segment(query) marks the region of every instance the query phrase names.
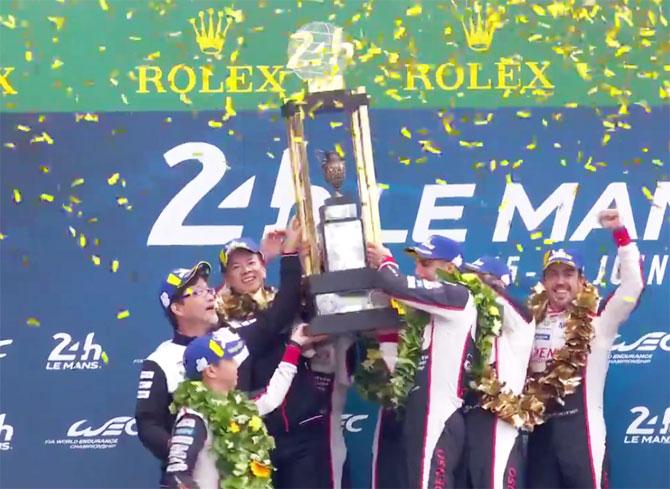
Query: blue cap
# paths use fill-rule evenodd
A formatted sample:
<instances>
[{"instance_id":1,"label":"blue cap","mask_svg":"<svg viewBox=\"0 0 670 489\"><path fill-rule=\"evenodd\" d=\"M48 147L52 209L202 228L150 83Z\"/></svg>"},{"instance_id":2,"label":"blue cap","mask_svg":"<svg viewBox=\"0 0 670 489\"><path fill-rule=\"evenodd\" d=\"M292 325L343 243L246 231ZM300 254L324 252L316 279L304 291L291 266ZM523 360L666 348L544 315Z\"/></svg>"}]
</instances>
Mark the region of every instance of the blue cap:
<instances>
[{"instance_id":1,"label":"blue cap","mask_svg":"<svg viewBox=\"0 0 670 489\"><path fill-rule=\"evenodd\" d=\"M209 262L201 261L191 268L180 268L172 270L162 282L160 287L159 298L162 307L166 310L168 310L174 299L195 276L200 275L206 277L210 276L211 268Z\"/></svg>"},{"instance_id":2,"label":"blue cap","mask_svg":"<svg viewBox=\"0 0 670 489\"><path fill-rule=\"evenodd\" d=\"M465 264L465 268L481 273L493 275L500 280L508 287L511 283L511 271L505 263L495 257L484 255L473 262Z\"/></svg>"},{"instance_id":3,"label":"blue cap","mask_svg":"<svg viewBox=\"0 0 670 489\"><path fill-rule=\"evenodd\" d=\"M423 259L430 259L450 261L459 268L463 263L463 254L461 245L456 241L446 237L438 235L432 235L425 241L415 246L406 248L405 251L410 254L415 255Z\"/></svg>"},{"instance_id":4,"label":"blue cap","mask_svg":"<svg viewBox=\"0 0 670 489\"><path fill-rule=\"evenodd\" d=\"M572 266L582 273L584 270L584 262L580 253L573 249L568 249L558 248L560 249L550 250L545 253L543 263L543 271L547 269L551 265L555 263L563 263Z\"/></svg>"},{"instance_id":5,"label":"blue cap","mask_svg":"<svg viewBox=\"0 0 670 489\"><path fill-rule=\"evenodd\" d=\"M235 335L229 337L230 341L223 342L213 334L208 334L192 340L186 348L183 356L186 378L193 380L202 380L202 372L208 365L217 365L220 360L230 360L234 361L239 365L239 356L247 350L244 342L239 336Z\"/></svg>"},{"instance_id":6,"label":"blue cap","mask_svg":"<svg viewBox=\"0 0 670 489\"><path fill-rule=\"evenodd\" d=\"M221 268L221 272L225 273L226 269L231 253L239 249L250 251L248 252L259 254L262 259L264 259L263 255L261 252L260 248L256 242L249 238L243 237L231 240L225 243L219 254L219 260Z\"/></svg>"}]
</instances>

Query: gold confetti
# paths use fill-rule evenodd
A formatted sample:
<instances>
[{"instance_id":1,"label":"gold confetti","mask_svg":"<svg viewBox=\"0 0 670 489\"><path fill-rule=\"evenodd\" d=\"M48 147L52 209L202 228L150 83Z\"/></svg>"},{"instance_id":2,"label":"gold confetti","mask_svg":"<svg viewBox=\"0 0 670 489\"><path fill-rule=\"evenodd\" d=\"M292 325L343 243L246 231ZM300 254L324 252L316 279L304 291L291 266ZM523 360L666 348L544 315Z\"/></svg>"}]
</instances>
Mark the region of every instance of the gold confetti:
<instances>
[{"instance_id":1,"label":"gold confetti","mask_svg":"<svg viewBox=\"0 0 670 489\"><path fill-rule=\"evenodd\" d=\"M40 200L46 202L53 202L54 198L55 197L49 194L43 193L40 196Z\"/></svg>"},{"instance_id":2,"label":"gold confetti","mask_svg":"<svg viewBox=\"0 0 670 489\"><path fill-rule=\"evenodd\" d=\"M340 127L344 124L341 122L331 121L330 123L330 127L333 129L339 127Z\"/></svg>"},{"instance_id":3,"label":"gold confetti","mask_svg":"<svg viewBox=\"0 0 670 489\"><path fill-rule=\"evenodd\" d=\"M543 233L540 231L538 232L532 233L530 236L531 239L534 240L541 238Z\"/></svg>"},{"instance_id":4,"label":"gold confetti","mask_svg":"<svg viewBox=\"0 0 670 489\"><path fill-rule=\"evenodd\" d=\"M524 119L527 119L531 117L531 112L529 111L521 111L521 110L516 112L517 117Z\"/></svg>"},{"instance_id":5,"label":"gold confetti","mask_svg":"<svg viewBox=\"0 0 670 489\"><path fill-rule=\"evenodd\" d=\"M30 132L30 130L31 130L29 126L21 125L17 125L17 130L23 132Z\"/></svg>"},{"instance_id":6,"label":"gold confetti","mask_svg":"<svg viewBox=\"0 0 670 489\"><path fill-rule=\"evenodd\" d=\"M87 239L85 235L84 234L80 234L79 237L79 245L81 248L85 248L87 244Z\"/></svg>"},{"instance_id":7,"label":"gold confetti","mask_svg":"<svg viewBox=\"0 0 670 489\"><path fill-rule=\"evenodd\" d=\"M99 0L99 3L100 7L103 11L107 11L109 10L109 6L108 5L107 0Z\"/></svg>"},{"instance_id":8,"label":"gold confetti","mask_svg":"<svg viewBox=\"0 0 670 489\"><path fill-rule=\"evenodd\" d=\"M9 15L5 18L2 16L0 16L0 23L6 27L10 29L15 29L16 27L16 19L13 15Z\"/></svg>"},{"instance_id":9,"label":"gold confetti","mask_svg":"<svg viewBox=\"0 0 670 489\"><path fill-rule=\"evenodd\" d=\"M56 29L56 31L60 31L63 27L65 23L66 19L64 17L52 16L47 16L47 20L53 23Z\"/></svg>"},{"instance_id":10,"label":"gold confetti","mask_svg":"<svg viewBox=\"0 0 670 489\"><path fill-rule=\"evenodd\" d=\"M519 243L516 244L516 249L520 252L522 253L524 250L523 246Z\"/></svg>"},{"instance_id":11,"label":"gold confetti","mask_svg":"<svg viewBox=\"0 0 670 489\"><path fill-rule=\"evenodd\" d=\"M535 136L534 135L530 144L526 145L526 149L531 150L535 150L537 147L537 141Z\"/></svg>"},{"instance_id":12,"label":"gold confetti","mask_svg":"<svg viewBox=\"0 0 670 489\"><path fill-rule=\"evenodd\" d=\"M115 259L111 262L110 269L112 273L116 273L118 271L119 267L119 261Z\"/></svg>"},{"instance_id":13,"label":"gold confetti","mask_svg":"<svg viewBox=\"0 0 670 489\"><path fill-rule=\"evenodd\" d=\"M419 142L421 146L423 151L426 151L435 154L441 154L442 150L435 146L434 145L430 140L419 140Z\"/></svg>"},{"instance_id":14,"label":"gold confetti","mask_svg":"<svg viewBox=\"0 0 670 489\"><path fill-rule=\"evenodd\" d=\"M84 178L76 178L71 184L71 188L82 185L85 181Z\"/></svg>"},{"instance_id":15,"label":"gold confetti","mask_svg":"<svg viewBox=\"0 0 670 489\"><path fill-rule=\"evenodd\" d=\"M402 135L407 138L410 139L412 138L412 135L410 131L407 127L402 127L401 132Z\"/></svg>"},{"instance_id":16,"label":"gold confetti","mask_svg":"<svg viewBox=\"0 0 670 489\"><path fill-rule=\"evenodd\" d=\"M480 148L484 146L484 143L481 141L471 141L459 140L459 144L461 147L470 148Z\"/></svg>"},{"instance_id":17,"label":"gold confetti","mask_svg":"<svg viewBox=\"0 0 670 489\"><path fill-rule=\"evenodd\" d=\"M645 186L643 186L642 189L642 191L645 196L648 200L653 201L653 196L650 190Z\"/></svg>"},{"instance_id":18,"label":"gold confetti","mask_svg":"<svg viewBox=\"0 0 670 489\"><path fill-rule=\"evenodd\" d=\"M344 150L343 149L339 143L336 143L335 145L335 149L338 155L342 158L344 158L345 154Z\"/></svg>"},{"instance_id":19,"label":"gold confetti","mask_svg":"<svg viewBox=\"0 0 670 489\"><path fill-rule=\"evenodd\" d=\"M101 358L105 364L108 364L109 360L107 353L103 351L101 354Z\"/></svg>"},{"instance_id":20,"label":"gold confetti","mask_svg":"<svg viewBox=\"0 0 670 489\"><path fill-rule=\"evenodd\" d=\"M125 197L118 197L117 200L117 204L120 206L124 205L128 203L128 199Z\"/></svg>"},{"instance_id":21,"label":"gold confetti","mask_svg":"<svg viewBox=\"0 0 670 489\"><path fill-rule=\"evenodd\" d=\"M14 202L18 204L19 203L22 201L22 196L19 190L20 189L13 189L13 198Z\"/></svg>"},{"instance_id":22,"label":"gold confetti","mask_svg":"<svg viewBox=\"0 0 670 489\"><path fill-rule=\"evenodd\" d=\"M114 174L110 176L107 180L108 185L113 186L111 185L115 185L118 182L120 175L119 173L114 173Z\"/></svg>"},{"instance_id":23,"label":"gold confetti","mask_svg":"<svg viewBox=\"0 0 670 489\"><path fill-rule=\"evenodd\" d=\"M121 320L122 319L128 318L130 315L130 314L129 310L125 309L126 310L122 310L117 313L117 319Z\"/></svg>"},{"instance_id":24,"label":"gold confetti","mask_svg":"<svg viewBox=\"0 0 670 489\"><path fill-rule=\"evenodd\" d=\"M26 324L30 327L38 327L42 324L40 322L37 318L33 317L29 317L28 319L27 317Z\"/></svg>"},{"instance_id":25,"label":"gold confetti","mask_svg":"<svg viewBox=\"0 0 670 489\"><path fill-rule=\"evenodd\" d=\"M406 14L408 17L419 16L422 12L422 5L418 4L411 7L406 10Z\"/></svg>"},{"instance_id":26,"label":"gold confetti","mask_svg":"<svg viewBox=\"0 0 670 489\"><path fill-rule=\"evenodd\" d=\"M447 181L442 179L437 178L435 181L437 184L444 185L448 184L447 183Z\"/></svg>"},{"instance_id":27,"label":"gold confetti","mask_svg":"<svg viewBox=\"0 0 670 489\"><path fill-rule=\"evenodd\" d=\"M214 128L219 128L223 127L223 123L218 121L213 120L209 120L208 122L208 126Z\"/></svg>"},{"instance_id":28,"label":"gold confetti","mask_svg":"<svg viewBox=\"0 0 670 489\"><path fill-rule=\"evenodd\" d=\"M99 266L101 261L99 256L94 254L90 256L93 263L95 266Z\"/></svg>"},{"instance_id":29,"label":"gold confetti","mask_svg":"<svg viewBox=\"0 0 670 489\"><path fill-rule=\"evenodd\" d=\"M52 64L51 63L51 68L54 70L58 69L64 65L64 64L59 58L55 58Z\"/></svg>"}]
</instances>

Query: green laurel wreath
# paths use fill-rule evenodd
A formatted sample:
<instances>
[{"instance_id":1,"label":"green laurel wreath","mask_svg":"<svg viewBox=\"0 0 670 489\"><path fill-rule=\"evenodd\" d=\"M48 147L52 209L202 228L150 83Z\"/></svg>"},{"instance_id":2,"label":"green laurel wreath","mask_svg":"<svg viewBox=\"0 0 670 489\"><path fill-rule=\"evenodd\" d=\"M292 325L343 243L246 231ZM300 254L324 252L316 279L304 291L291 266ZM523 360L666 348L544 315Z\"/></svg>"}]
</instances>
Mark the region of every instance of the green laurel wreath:
<instances>
[{"instance_id":1,"label":"green laurel wreath","mask_svg":"<svg viewBox=\"0 0 670 489\"><path fill-rule=\"evenodd\" d=\"M224 394L216 394L198 381L185 381L180 384L175 392L170 411L175 415L180 408L186 407L195 410L204 417L213 436L212 450L216 457L216 465L221 476L219 484L220 489L269 489L273 488L271 476L273 469L270 458L270 451L275 448L274 438L268 434L265 424L258 413L256 406L244 393L234 390Z\"/></svg>"},{"instance_id":2,"label":"green laurel wreath","mask_svg":"<svg viewBox=\"0 0 670 489\"><path fill-rule=\"evenodd\" d=\"M387 408L397 409L403 407L408 394L413 385L421 354L424 329L429 320L429 314L396 303L397 308L406 324L399 333L398 351L395 371L391 373L383 359L379 342L375 339L367 337L364 341L364 347L366 351L366 358L359 366L354 375L354 382L358 392L366 400L377 403Z\"/></svg>"}]
</instances>

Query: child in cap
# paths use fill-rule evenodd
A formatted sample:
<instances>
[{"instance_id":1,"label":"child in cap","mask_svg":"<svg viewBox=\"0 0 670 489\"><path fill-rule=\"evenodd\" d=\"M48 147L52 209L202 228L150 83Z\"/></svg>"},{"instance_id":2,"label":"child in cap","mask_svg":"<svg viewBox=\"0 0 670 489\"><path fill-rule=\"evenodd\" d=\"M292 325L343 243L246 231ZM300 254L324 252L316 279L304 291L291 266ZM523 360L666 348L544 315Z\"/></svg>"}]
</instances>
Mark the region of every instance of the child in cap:
<instances>
[{"instance_id":1,"label":"child in cap","mask_svg":"<svg viewBox=\"0 0 670 489\"><path fill-rule=\"evenodd\" d=\"M178 388L174 395L173 411L178 411L172 435L167 469L168 487L183 489L217 489L222 477L221 487L271 488L272 467L268 451L274 448L274 440L269 436L261 418L281 405L290 387L295 374L302 347L310 341L302 324L295 329L283 356L266 389L251 398L237 389L237 368L236 355L246 347L240 338L230 337L230 341L209 334L193 340L183 353L186 379Z\"/></svg>"}]
</instances>

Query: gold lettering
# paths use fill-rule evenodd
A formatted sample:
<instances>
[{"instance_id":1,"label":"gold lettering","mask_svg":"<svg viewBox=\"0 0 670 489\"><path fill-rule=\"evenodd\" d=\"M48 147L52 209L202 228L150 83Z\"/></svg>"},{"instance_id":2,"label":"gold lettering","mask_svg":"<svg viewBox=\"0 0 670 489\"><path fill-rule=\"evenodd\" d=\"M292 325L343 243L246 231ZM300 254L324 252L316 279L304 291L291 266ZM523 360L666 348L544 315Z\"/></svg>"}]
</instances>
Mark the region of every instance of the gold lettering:
<instances>
[{"instance_id":1,"label":"gold lettering","mask_svg":"<svg viewBox=\"0 0 670 489\"><path fill-rule=\"evenodd\" d=\"M519 80L515 85L509 84L508 86L507 82L514 82L515 69L517 73L520 69L520 64L515 62L504 61L496 63L498 70L498 82L495 88L504 90L511 89L517 89L521 87L521 83Z\"/></svg>"},{"instance_id":2,"label":"gold lettering","mask_svg":"<svg viewBox=\"0 0 670 489\"><path fill-rule=\"evenodd\" d=\"M430 71L430 65L426 64L406 64L407 74L407 81L405 89L408 90L417 90L415 83L415 78L419 78L423 83L425 90L435 90L429 80L428 74ZM418 73L414 72L418 69Z\"/></svg>"},{"instance_id":3,"label":"gold lettering","mask_svg":"<svg viewBox=\"0 0 670 489\"><path fill-rule=\"evenodd\" d=\"M286 75L286 71L284 71L282 65L274 65L273 68L274 68L272 72L269 71L269 66L262 65L258 65L257 68L265 78L265 82L255 91L258 92L266 92L265 86L271 85L270 91L280 93L284 92L282 85L284 79ZM275 76L279 71L279 81L276 80Z\"/></svg>"},{"instance_id":4,"label":"gold lettering","mask_svg":"<svg viewBox=\"0 0 670 489\"><path fill-rule=\"evenodd\" d=\"M472 90L489 90L492 88L492 84L490 78L488 80L488 84L484 86L478 85L478 79L479 71L482 66L480 63L468 63L470 71L470 78L468 88Z\"/></svg>"},{"instance_id":5,"label":"gold lettering","mask_svg":"<svg viewBox=\"0 0 670 489\"><path fill-rule=\"evenodd\" d=\"M14 95L18 93L10 83L7 77L16 69L13 67L2 67L3 73L0 77L0 85L3 91L3 95Z\"/></svg>"},{"instance_id":6,"label":"gold lettering","mask_svg":"<svg viewBox=\"0 0 670 489\"><path fill-rule=\"evenodd\" d=\"M202 75L202 85L201 89L198 93L223 93L224 87L223 81L219 82L219 86L214 91L210 87L210 79L213 74L213 69L209 66L200 66L200 70Z\"/></svg>"},{"instance_id":7,"label":"gold lettering","mask_svg":"<svg viewBox=\"0 0 670 489\"><path fill-rule=\"evenodd\" d=\"M149 93L147 86L148 82L152 82L154 86L158 93L165 93L166 91L162 84L161 80L162 76L162 71L159 67L155 66L139 66L139 79L138 77L139 87L136 93ZM148 74L148 70L152 70L154 74L150 75Z\"/></svg>"},{"instance_id":8,"label":"gold lettering","mask_svg":"<svg viewBox=\"0 0 670 489\"><path fill-rule=\"evenodd\" d=\"M186 65L182 64L178 64L173 67L168 74L168 81L170 84L170 88L173 92L182 94L186 94L192 91L196 83L197 78L195 73L193 69ZM185 72L188 78L188 83L185 88L179 88L176 83L176 78L178 74L182 70Z\"/></svg>"},{"instance_id":9,"label":"gold lettering","mask_svg":"<svg viewBox=\"0 0 670 489\"><path fill-rule=\"evenodd\" d=\"M537 62L525 62L525 63L535 75L535 76L528 85L524 86L523 89L534 88L536 87L535 82L540 81L544 88L552 89L556 87L545 77L544 72L551 64L549 61L542 61L542 68L540 69Z\"/></svg>"},{"instance_id":10,"label":"gold lettering","mask_svg":"<svg viewBox=\"0 0 670 489\"><path fill-rule=\"evenodd\" d=\"M437 68L435 76L437 85L444 90L456 90L462 86L464 79L464 71L462 67L456 64L452 63L446 63L441 65ZM455 69L456 76L456 80L452 85L447 85L444 80L444 73L447 68L451 68Z\"/></svg>"},{"instance_id":11,"label":"gold lettering","mask_svg":"<svg viewBox=\"0 0 670 489\"><path fill-rule=\"evenodd\" d=\"M247 65L243 66L228 66L229 75L226 81L226 88L229 93L249 93L253 91L253 86L251 82L247 82L246 74L250 75L254 67ZM248 73L239 73L239 70L243 70ZM240 83L246 86L240 87L238 84Z\"/></svg>"}]
</instances>

